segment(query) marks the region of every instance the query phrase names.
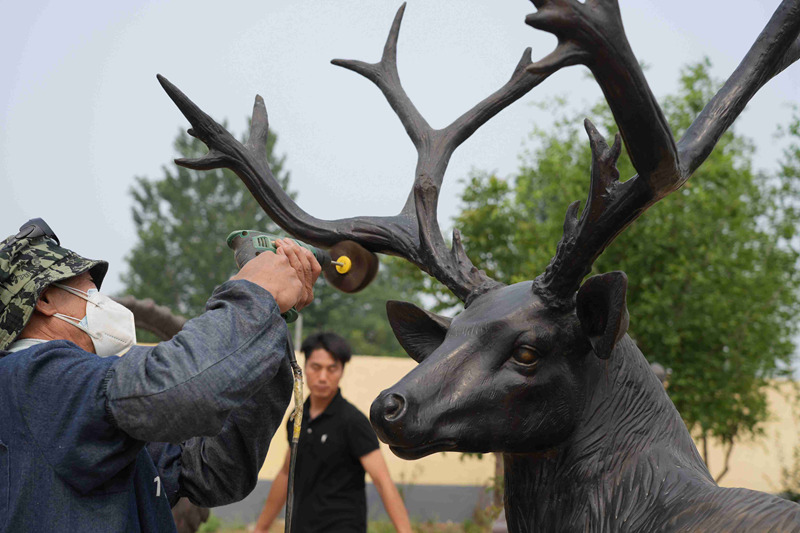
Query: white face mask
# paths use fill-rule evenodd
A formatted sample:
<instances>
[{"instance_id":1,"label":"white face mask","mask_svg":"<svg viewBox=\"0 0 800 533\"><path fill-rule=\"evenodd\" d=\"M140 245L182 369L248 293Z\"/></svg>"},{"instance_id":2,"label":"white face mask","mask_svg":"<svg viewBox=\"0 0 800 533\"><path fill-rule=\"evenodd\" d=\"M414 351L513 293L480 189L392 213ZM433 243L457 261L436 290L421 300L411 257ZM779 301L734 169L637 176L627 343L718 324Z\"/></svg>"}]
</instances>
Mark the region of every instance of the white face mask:
<instances>
[{"instance_id":1,"label":"white face mask","mask_svg":"<svg viewBox=\"0 0 800 533\"><path fill-rule=\"evenodd\" d=\"M57 283L52 284L87 301L86 308L86 316L81 319L57 313L54 316L71 324L87 333L91 338L97 355L103 357L115 355L122 355L136 343L136 336L133 313L122 305L99 293L97 289L91 289L87 292Z\"/></svg>"}]
</instances>

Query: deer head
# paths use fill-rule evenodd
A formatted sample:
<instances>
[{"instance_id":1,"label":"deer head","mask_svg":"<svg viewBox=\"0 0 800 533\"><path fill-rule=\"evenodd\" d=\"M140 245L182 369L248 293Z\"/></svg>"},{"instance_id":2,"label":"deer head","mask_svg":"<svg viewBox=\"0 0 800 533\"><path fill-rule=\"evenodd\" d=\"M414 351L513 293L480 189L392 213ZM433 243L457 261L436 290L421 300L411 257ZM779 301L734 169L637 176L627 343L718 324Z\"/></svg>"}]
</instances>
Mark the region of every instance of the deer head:
<instances>
[{"instance_id":1,"label":"deer head","mask_svg":"<svg viewBox=\"0 0 800 533\"><path fill-rule=\"evenodd\" d=\"M403 348L420 364L399 383L379 396L372 405L371 419L382 440L390 444L394 453L408 460L439 451L454 450L473 452L499 451L517 453L545 450L562 441L575 427L585 398L586 384L583 374L589 357L599 361L609 357L614 346L627 330L627 310L625 306L626 275L620 271L592 277L582 286L577 299L577 309L552 307L534 293L532 281L498 288L477 297L471 305L451 321L404 302L389 302L387 308L390 322Z\"/></svg>"},{"instance_id":2,"label":"deer head","mask_svg":"<svg viewBox=\"0 0 800 533\"><path fill-rule=\"evenodd\" d=\"M576 428L597 379L616 354L629 325L625 298L627 279L621 271L586 278L595 260L616 236L657 201L683 186L757 90L800 56L800 0L784 0L738 68L679 141L675 141L625 36L616 0L532 0L537 10L525 20L531 26L557 35L557 49L535 64L527 49L506 84L442 130L430 127L401 86L396 61L398 35L405 5L396 14L380 61L373 64L350 60L333 60L334 64L359 73L378 86L404 126L418 153L413 188L401 213L387 217L357 217L331 221L317 219L302 211L272 177L266 159L267 114L262 98L256 97L249 140L244 146L160 75L161 84L194 127L188 132L205 142L210 150L206 157L175 162L198 171L228 166L239 175L270 217L292 235L318 246L330 246L342 240L354 240L372 252L402 256L447 286L466 306L452 321L403 302L388 302L389 319L402 346L420 365L374 401L370 419L381 437L400 457L417 458L439 450L523 452L545 451L568 437ZM506 287L473 266L464 251L458 231L454 231L451 248L444 242L436 216L440 188L451 155L476 129L562 67L581 63L590 69L605 95L621 132L610 147L588 119L585 124L593 154L588 201L579 216L578 201L568 208L561 242L547 270L532 281ZM624 141L638 175L621 182L615 165Z\"/></svg>"}]
</instances>

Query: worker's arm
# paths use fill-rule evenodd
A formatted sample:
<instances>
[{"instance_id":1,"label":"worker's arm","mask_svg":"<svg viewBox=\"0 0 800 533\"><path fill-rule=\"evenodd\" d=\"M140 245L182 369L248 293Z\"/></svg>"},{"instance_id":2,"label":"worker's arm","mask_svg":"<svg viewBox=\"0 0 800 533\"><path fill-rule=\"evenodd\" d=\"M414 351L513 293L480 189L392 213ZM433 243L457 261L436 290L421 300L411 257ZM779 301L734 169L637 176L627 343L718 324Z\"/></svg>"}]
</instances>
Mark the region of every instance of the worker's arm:
<instances>
[{"instance_id":1,"label":"worker's arm","mask_svg":"<svg viewBox=\"0 0 800 533\"><path fill-rule=\"evenodd\" d=\"M274 298L263 288L244 280L227 281L217 289L209 300L204 314L187 322L183 330L172 339L152 347L135 346L115 362L107 376L106 395L107 410L118 427L134 438L144 441L180 443L196 436L213 436L219 434L230 413L252 396L266 383L272 381L287 356L287 329Z\"/></svg>"},{"instance_id":2,"label":"worker's arm","mask_svg":"<svg viewBox=\"0 0 800 533\"><path fill-rule=\"evenodd\" d=\"M290 365L285 361L275 378L264 386L240 407L232 411L219 434L212 437L195 437L179 445L149 443L148 449L159 471L164 489L173 505L182 496L188 497L194 504L206 507L214 507L239 501L252 492L258 480L258 473L262 466L272 437L280 424L292 389Z\"/></svg>"},{"instance_id":3,"label":"worker's arm","mask_svg":"<svg viewBox=\"0 0 800 533\"><path fill-rule=\"evenodd\" d=\"M179 495L187 497L196 504L207 507L214 507L238 501L250 494L255 487L272 438L279 427L292 394L292 373L288 360L284 359L277 375L243 405L231 413L219 435L212 437L196 437L184 443L181 459L182 470Z\"/></svg>"},{"instance_id":4,"label":"worker's arm","mask_svg":"<svg viewBox=\"0 0 800 533\"><path fill-rule=\"evenodd\" d=\"M387 466L379 448L359 458L364 469L370 476L384 504L385 509L395 528L398 533L411 533L412 531L407 511L398 491L390 476Z\"/></svg>"},{"instance_id":5,"label":"worker's arm","mask_svg":"<svg viewBox=\"0 0 800 533\"><path fill-rule=\"evenodd\" d=\"M283 466L273 481L266 501L255 527L254 533L268 533L272 524L286 503L290 463L290 453L288 450L286 456Z\"/></svg>"},{"instance_id":6,"label":"worker's arm","mask_svg":"<svg viewBox=\"0 0 800 533\"><path fill-rule=\"evenodd\" d=\"M292 371L287 357L283 357L277 375L243 404L231 412L219 434L212 437L195 437L182 445L180 485L178 496L186 496L194 503L208 507L214 507L238 501L247 496L255 487L272 437L280 424L292 392ZM320 271L319 266L308 251L290 241L285 245L279 244L278 256L285 256L289 264L302 280L303 292L295 304L300 309L313 299L312 286ZM249 273L250 262L235 276L258 283L266 271L259 266ZM267 276L261 286L268 289L275 280ZM289 304L291 300L283 302L280 293L276 298L279 306ZM270 289L271 294L278 289Z\"/></svg>"},{"instance_id":7,"label":"worker's arm","mask_svg":"<svg viewBox=\"0 0 800 533\"><path fill-rule=\"evenodd\" d=\"M277 253L264 253L248 262L233 279L217 288L207 304L205 314L188 322L175 337L152 348L134 347L113 365L104 385L107 413L115 424L129 435L143 441L179 443L196 436L214 436L220 432L229 415L275 376L287 356L287 326L279 314L295 305L299 309L313 298L313 284L321 270L312 253L293 242L279 245ZM289 397L280 407L285 410Z\"/></svg>"}]
</instances>

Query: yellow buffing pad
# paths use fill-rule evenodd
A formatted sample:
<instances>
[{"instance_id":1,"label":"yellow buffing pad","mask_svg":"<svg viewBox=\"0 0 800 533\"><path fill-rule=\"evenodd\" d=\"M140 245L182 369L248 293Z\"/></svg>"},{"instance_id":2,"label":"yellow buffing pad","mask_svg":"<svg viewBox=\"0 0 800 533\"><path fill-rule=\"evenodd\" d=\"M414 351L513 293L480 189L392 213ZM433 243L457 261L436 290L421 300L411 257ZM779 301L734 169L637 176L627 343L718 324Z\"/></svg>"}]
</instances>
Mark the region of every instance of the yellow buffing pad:
<instances>
[{"instance_id":1,"label":"yellow buffing pad","mask_svg":"<svg viewBox=\"0 0 800 533\"><path fill-rule=\"evenodd\" d=\"M349 272L352 266L352 263L349 257L345 256L341 256L335 261L343 264L335 266L336 270L339 274L345 274Z\"/></svg>"}]
</instances>

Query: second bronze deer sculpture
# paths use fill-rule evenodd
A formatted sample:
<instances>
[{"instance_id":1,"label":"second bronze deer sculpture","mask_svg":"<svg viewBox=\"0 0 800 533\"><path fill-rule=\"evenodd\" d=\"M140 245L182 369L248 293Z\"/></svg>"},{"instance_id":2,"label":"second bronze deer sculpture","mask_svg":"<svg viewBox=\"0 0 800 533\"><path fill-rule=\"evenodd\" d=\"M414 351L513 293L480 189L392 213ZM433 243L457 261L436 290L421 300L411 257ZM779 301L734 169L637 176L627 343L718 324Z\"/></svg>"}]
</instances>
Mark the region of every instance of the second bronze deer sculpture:
<instances>
[{"instance_id":1,"label":"second bronze deer sculpture","mask_svg":"<svg viewBox=\"0 0 800 533\"><path fill-rule=\"evenodd\" d=\"M717 487L701 459L679 415L627 332L626 277L621 271L585 278L594 261L616 236L653 204L685 184L758 89L800 56L800 0L784 0L729 80L676 143L626 39L617 0L532 0L537 10L525 20L531 26L557 35L556 51L534 64L528 48L506 84L442 130L430 127L402 89L396 65L397 38L405 6L399 9L379 63L339 60L333 63L363 75L378 86L402 122L418 153L413 189L401 213L391 217L357 217L333 221L319 220L302 211L274 180L266 161L267 116L263 101L257 96L249 141L243 146L164 78L160 82L193 126L191 132L211 149L205 157L177 162L195 170L229 167L239 175L272 219L294 236L319 246L330 246L342 240L355 240L371 251L402 256L446 285L466 306L454 319L437 316L408 303L388 302L389 319L402 346L420 365L374 401L370 416L378 435L401 457L412 459L440 451L504 453L507 517L510 531L646 531L800 531L800 506L763 493ZM602 89L638 175L621 182L615 165L622 146L619 134L610 148L592 123L585 121L593 156L588 200L579 216L578 201L568 208L562 239L547 270L532 281L506 286L489 278L469 262L456 229L451 248L446 245L436 217L438 195L450 156L476 129L560 68L578 63L588 67Z\"/></svg>"}]
</instances>

